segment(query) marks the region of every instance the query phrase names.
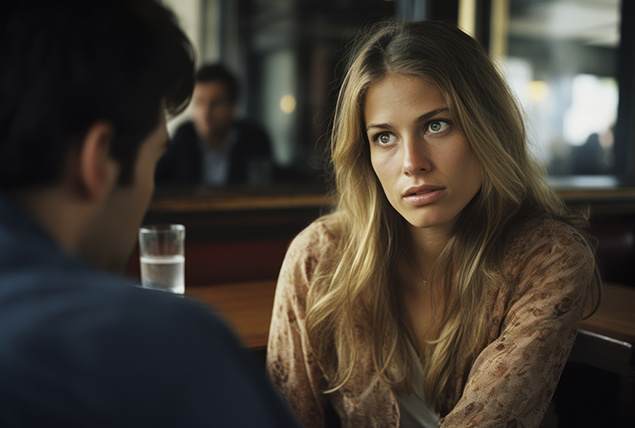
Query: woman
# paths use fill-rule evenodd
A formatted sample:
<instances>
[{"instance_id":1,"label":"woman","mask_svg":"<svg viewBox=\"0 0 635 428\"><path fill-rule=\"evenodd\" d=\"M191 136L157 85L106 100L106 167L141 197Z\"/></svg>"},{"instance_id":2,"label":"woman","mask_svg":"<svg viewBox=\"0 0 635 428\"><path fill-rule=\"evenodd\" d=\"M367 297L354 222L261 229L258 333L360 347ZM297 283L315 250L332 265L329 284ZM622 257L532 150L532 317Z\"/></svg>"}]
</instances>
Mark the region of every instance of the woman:
<instances>
[{"instance_id":1,"label":"woman","mask_svg":"<svg viewBox=\"0 0 635 428\"><path fill-rule=\"evenodd\" d=\"M338 202L335 212L317 220L293 241L282 267L276 293L267 359L269 374L306 427L324 426L327 409L334 408L345 427L448 427L539 426L574 341L590 287L600 287L593 252L582 230L587 219L568 211L560 198L546 185L540 171L529 157L521 113L503 80L480 45L453 25L437 22L390 22L370 30L356 45L340 94L333 132L332 157Z\"/></svg>"}]
</instances>

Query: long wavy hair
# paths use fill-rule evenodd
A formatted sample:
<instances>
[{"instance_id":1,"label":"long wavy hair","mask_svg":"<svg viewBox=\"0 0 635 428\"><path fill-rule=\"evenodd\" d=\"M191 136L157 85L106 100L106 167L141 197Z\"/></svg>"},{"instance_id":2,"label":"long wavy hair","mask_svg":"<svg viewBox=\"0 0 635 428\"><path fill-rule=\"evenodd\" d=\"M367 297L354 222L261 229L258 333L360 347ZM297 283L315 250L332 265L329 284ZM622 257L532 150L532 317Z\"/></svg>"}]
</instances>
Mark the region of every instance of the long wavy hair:
<instances>
[{"instance_id":1,"label":"long wavy hair","mask_svg":"<svg viewBox=\"0 0 635 428\"><path fill-rule=\"evenodd\" d=\"M315 284L309 291L306 324L311 343L327 382L327 393L341 389L351 377L355 364L359 363L361 344L370 342L374 369L381 379L396 390L411 390L417 363L408 348L409 333L400 315L395 284L397 258L410 243L405 221L390 205L372 168L362 109L365 94L369 87L390 75L398 74L419 76L436 85L444 96L453 118L465 135L481 165L483 180L481 189L460 214L445 248L435 263L430 280L440 285L446 302L442 310L442 323L435 340L428 343L423 357L425 398L433 405L453 383L461 363L471 364L486 344L481 342L489 318L484 308L493 284L501 285L499 270L506 232L527 218L542 217L557 219L583 230L588 224L585 214L571 213L562 200L546 183L544 173L529 156L523 116L510 90L484 49L473 39L451 24L431 21L405 22L393 19L369 28L354 44L338 100L331 142L331 159L338 202L335 211L324 219L337 228L338 243L329 263L322 263Z\"/></svg>"}]
</instances>

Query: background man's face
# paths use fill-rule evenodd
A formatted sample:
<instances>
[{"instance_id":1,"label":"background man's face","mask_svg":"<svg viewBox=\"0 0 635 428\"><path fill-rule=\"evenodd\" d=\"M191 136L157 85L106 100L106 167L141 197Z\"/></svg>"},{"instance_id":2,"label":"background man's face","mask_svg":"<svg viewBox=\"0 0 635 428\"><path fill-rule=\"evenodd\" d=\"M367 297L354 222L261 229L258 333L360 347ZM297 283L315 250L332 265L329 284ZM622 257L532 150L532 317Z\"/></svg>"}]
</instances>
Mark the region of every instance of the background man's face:
<instances>
[{"instance_id":1,"label":"background man's face","mask_svg":"<svg viewBox=\"0 0 635 428\"><path fill-rule=\"evenodd\" d=\"M235 104L230 101L227 90L223 83L219 81L211 81L213 82L196 83L193 94L192 101L192 119L196 130L200 137L208 141L212 141L216 139L224 139L229 131L233 121L235 110Z\"/></svg>"}]
</instances>

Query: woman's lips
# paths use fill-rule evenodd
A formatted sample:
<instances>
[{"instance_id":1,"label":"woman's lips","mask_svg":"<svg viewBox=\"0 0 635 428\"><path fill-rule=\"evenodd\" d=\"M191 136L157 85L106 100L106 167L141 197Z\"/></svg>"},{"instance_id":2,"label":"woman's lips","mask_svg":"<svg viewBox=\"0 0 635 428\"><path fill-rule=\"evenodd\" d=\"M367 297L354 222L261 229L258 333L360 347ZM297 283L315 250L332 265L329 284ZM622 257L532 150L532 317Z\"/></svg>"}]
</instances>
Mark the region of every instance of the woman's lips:
<instances>
[{"instance_id":1,"label":"woman's lips","mask_svg":"<svg viewBox=\"0 0 635 428\"><path fill-rule=\"evenodd\" d=\"M436 188L429 190L421 190L417 192L408 193L404 196L404 200L408 203L414 206L421 206L426 205L433 202L437 200L444 195L446 189L442 188Z\"/></svg>"}]
</instances>

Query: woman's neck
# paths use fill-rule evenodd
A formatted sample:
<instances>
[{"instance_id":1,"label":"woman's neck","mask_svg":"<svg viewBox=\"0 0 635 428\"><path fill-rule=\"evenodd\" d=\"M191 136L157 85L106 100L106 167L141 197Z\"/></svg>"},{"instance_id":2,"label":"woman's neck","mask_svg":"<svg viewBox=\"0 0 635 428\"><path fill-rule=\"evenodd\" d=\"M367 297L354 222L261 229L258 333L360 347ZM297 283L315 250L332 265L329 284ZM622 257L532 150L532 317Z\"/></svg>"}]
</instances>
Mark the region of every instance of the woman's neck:
<instances>
[{"instance_id":1,"label":"woman's neck","mask_svg":"<svg viewBox=\"0 0 635 428\"><path fill-rule=\"evenodd\" d=\"M441 230L437 228L417 228L409 226L411 241L411 248L409 254L416 268L425 278L429 277L433 266L439 256L445 247L448 241L449 231Z\"/></svg>"}]
</instances>

